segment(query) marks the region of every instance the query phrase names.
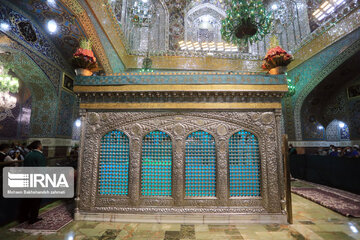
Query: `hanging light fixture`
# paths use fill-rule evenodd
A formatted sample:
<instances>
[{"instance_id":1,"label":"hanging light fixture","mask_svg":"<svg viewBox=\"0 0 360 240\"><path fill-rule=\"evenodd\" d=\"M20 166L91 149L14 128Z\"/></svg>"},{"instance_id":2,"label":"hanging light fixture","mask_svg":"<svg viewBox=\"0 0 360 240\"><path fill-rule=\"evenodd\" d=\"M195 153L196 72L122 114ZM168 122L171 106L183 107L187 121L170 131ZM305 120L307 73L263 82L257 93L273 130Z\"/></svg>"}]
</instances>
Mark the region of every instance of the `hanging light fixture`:
<instances>
[{"instance_id":1,"label":"hanging light fixture","mask_svg":"<svg viewBox=\"0 0 360 240\"><path fill-rule=\"evenodd\" d=\"M16 97L12 96L12 93L17 93L19 88L19 83L18 79L8 74L8 70L6 69L2 66L0 66L0 112L6 112L9 110L13 109L16 105L17 100Z\"/></svg>"},{"instance_id":2,"label":"hanging light fixture","mask_svg":"<svg viewBox=\"0 0 360 240\"><path fill-rule=\"evenodd\" d=\"M243 45L247 45L249 42L252 43L262 39L266 34L270 33L271 21L271 14L267 12L262 2L263 1L239 0L232 0L231 6L227 11L227 17L222 20L222 24L221 33L223 39L228 42L235 44L239 46Z\"/></svg>"}]
</instances>

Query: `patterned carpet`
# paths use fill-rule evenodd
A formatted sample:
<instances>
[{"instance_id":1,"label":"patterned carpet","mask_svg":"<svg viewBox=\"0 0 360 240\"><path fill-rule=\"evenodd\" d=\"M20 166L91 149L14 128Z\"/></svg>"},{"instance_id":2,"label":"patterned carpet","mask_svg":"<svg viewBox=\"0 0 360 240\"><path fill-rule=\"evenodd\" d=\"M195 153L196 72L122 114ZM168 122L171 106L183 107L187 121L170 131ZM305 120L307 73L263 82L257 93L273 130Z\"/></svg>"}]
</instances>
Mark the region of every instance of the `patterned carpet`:
<instances>
[{"instance_id":1,"label":"patterned carpet","mask_svg":"<svg viewBox=\"0 0 360 240\"><path fill-rule=\"evenodd\" d=\"M307 183L309 182L305 182L304 187L292 187L292 192L312 201L317 203L323 206L339 213L345 216L360 217L360 195L358 195L344 191L332 188L317 184ZM296 184L296 186L301 185L301 180L300 184Z\"/></svg>"},{"instance_id":2,"label":"patterned carpet","mask_svg":"<svg viewBox=\"0 0 360 240\"><path fill-rule=\"evenodd\" d=\"M33 224L29 224L26 222L20 224L10 229L10 231L17 231L29 233L35 233L50 234L56 232L69 223L73 220L72 213L73 213L73 209L71 205L67 205L63 204L41 214L39 216L42 220Z\"/></svg>"}]
</instances>

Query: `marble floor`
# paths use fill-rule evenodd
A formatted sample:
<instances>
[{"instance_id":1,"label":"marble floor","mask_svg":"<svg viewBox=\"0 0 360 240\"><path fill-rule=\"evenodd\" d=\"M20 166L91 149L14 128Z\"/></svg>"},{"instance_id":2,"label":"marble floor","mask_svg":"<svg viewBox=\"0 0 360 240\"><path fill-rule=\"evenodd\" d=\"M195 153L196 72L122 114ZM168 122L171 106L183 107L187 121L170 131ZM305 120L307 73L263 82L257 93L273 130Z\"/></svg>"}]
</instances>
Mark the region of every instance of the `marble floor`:
<instances>
[{"instance_id":1,"label":"marble floor","mask_svg":"<svg viewBox=\"0 0 360 240\"><path fill-rule=\"evenodd\" d=\"M109 240L132 239L164 239L168 240L183 239L256 239L267 240L265 239L281 240L286 239L337 240L347 240L360 239L360 218L351 218L345 217L299 196L293 194L293 204L294 224L290 225L282 225L274 224L262 225L258 224L224 225L203 225L191 224L187 225L175 224L148 224L120 223L77 221L73 221L56 234L44 235L33 235L16 232L10 232L9 230L15 223L0 228L0 239L9 240L65 240Z\"/></svg>"}]
</instances>

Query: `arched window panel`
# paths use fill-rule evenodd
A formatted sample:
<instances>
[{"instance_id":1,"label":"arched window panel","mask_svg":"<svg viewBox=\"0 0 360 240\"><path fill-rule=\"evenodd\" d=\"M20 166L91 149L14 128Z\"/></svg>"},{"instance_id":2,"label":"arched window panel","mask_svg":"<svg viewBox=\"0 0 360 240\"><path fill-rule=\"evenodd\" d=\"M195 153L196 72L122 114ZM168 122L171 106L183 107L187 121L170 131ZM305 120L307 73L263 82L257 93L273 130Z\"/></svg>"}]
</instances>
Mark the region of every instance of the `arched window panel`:
<instances>
[{"instance_id":1,"label":"arched window panel","mask_svg":"<svg viewBox=\"0 0 360 240\"><path fill-rule=\"evenodd\" d=\"M99 167L98 190L99 195L128 195L128 183L129 161L129 139L123 132L116 130L110 132L103 136L101 140L100 151Z\"/></svg>"},{"instance_id":2,"label":"arched window panel","mask_svg":"<svg viewBox=\"0 0 360 240\"><path fill-rule=\"evenodd\" d=\"M206 132L202 131L197 131L189 135L186 140L185 167L185 193L187 197L215 197L216 183L216 160L215 141L212 135Z\"/></svg>"},{"instance_id":3,"label":"arched window panel","mask_svg":"<svg viewBox=\"0 0 360 240\"><path fill-rule=\"evenodd\" d=\"M171 196L172 164L172 142L170 136L165 133L161 131L152 131L143 138L142 149L142 158L141 181L141 192L143 196Z\"/></svg>"},{"instance_id":4,"label":"arched window panel","mask_svg":"<svg viewBox=\"0 0 360 240\"><path fill-rule=\"evenodd\" d=\"M229 155L230 193L230 197L253 197L260 196L260 163L259 146L257 138L252 133L242 130L232 135L229 141Z\"/></svg>"}]
</instances>

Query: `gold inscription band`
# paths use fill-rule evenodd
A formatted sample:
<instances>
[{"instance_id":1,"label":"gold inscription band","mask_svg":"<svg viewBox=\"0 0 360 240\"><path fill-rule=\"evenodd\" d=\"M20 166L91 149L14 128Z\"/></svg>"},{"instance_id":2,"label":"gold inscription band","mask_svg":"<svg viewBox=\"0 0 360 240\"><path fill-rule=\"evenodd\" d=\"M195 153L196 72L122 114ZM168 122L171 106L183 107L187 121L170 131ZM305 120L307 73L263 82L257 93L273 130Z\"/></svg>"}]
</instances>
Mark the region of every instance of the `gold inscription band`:
<instances>
[{"instance_id":1,"label":"gold inscription band","mask_svg":"<svg viewBox=\"0 0 360 240\"><path fill-rule=\"evenodd\" d=\"M281 103L81 103L79 108L86 109L108 109L106 110L115 109L127 109L125 110L131 109L135 110L144 109L153 109L166 110L175 109L179 110L192 109L215 110L224 109L232 110L239 109L281 109Z\"/></svg>"}]
</instances>

